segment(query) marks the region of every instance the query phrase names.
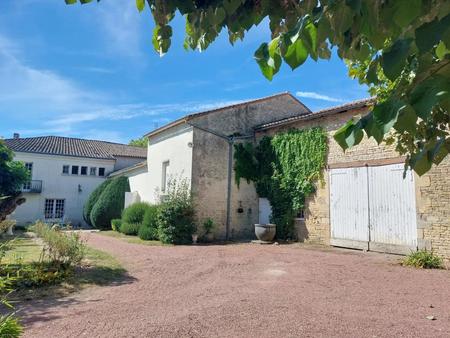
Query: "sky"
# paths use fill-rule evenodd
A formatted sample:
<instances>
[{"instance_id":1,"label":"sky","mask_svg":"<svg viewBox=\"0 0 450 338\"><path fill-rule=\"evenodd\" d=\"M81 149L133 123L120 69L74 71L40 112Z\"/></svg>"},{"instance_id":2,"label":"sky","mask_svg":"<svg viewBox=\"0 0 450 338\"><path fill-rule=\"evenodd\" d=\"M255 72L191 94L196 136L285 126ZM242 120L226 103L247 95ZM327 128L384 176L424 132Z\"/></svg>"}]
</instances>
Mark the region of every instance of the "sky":
<instances>
[{"instance_id":1,"label":"sky","mask_svg":"<svg viewBox=\"0 0 450 338\"><path fill-rule=\"evenodd\" d=\"M9 138L16 132L23 137L54 135L102 140L125 143L184 115L287 91L294 95L313 111L367 97L367 89L348 77L346 65L333 53L331 60L308 61L293 72L286 63L271 82L264 78L253 58L254 51L271 37L266 20L251 29L244 40L231 46L225 31L205 52L185 51L183 47L184 33L184 18L177 15L172 24L174 32L171 49L161 58L153 49L151 40L154 24L148 6L142 14L137 11L134 0L105 0L84 5L66 6L64 0L0 0L0 137Z\"/></svg>"}]
</instances>

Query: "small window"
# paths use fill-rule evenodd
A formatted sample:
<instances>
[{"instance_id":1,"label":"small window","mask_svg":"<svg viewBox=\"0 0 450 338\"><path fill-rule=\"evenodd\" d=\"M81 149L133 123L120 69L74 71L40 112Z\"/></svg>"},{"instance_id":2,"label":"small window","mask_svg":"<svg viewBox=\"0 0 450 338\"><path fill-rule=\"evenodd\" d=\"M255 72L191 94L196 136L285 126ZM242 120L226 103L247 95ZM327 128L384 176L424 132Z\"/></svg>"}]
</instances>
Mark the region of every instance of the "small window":
<instances>
[{"instance_id":1,"label":"small window","mask_svg":"<svg viewBox=\"0 0 450 338\"><path fill-rule=\"evenodd\" d=\"M297 212L296 219L301 220L305 220L305 214L304 209L301 209Z\"/></svg>"},{"instance_id":2,"label":"small window","mask_svg":"<svg viewBox=\"0 0 450 338\"><path fill-rule=\"evenodd\" d=\"M96 176L97 170L97 168L95 167L91 167L90 170L90 175L92 176Z\"/></svg>"},{"instance_id":3,"label":"small window","mask_svg":"<svg viewBox=\"0 0 450 338\"><path fill-rule=\"evenodd\" d=\"M98 171L99 176L103 177L104 175L105 177L105 168L99 168Z\"/></svg>"},{"instance_id":4,"label":"small window","mask_svg":"<svg viewBox=\"0 0 450 338\"><path fill-rule=\"evenodd\" d=\"M45 219L60 219L64 217L65 207L65 200L63 199L46 199L45 201L44 214Z\"/></svg>"},{"instance_id":5,"label":"small window","mask_svg":"<svg viewBox=\"0 0 450 338\"><path fill-rule=\"evenodd\" d=\"M168 168L170 164L170 162L168 161L166 161L162 163L162 177L161 186L161 190L164 194L167 190L167 178Z\"/></svg>"},{"instance_id":6,"label":"small window","mask_svg":"<svg viewBox=\"0 0 450 338\"><path fill-rule=\"evenodd\" d=\"M63 165L62 172L64 174L69 174L69 167L71 166L67 165Z\"/></svg>"},{"instance_id":7,"label":"small window","mask_svg":"<svg viewBox=\"0 0 450 338\"><path fill-rule=\"evenodd\" d=\"M81 169L81 175L87 175L87 171L88 167L86 166L82 166Z\"/></svg>"},{"instance_id":8,"label":"small window","mask_svg":"<svg viewBox=\"0 0 450 338\"><path fill-rule=\"evenodd\" d=\"M29 162L28 162L24 164L26 169L28 170L29 174L29 180L28 182L23 184L23 191L27 191L31 190L31 182L33 166L33 163Z\"/></svg>"},{"instance_id":9,"label":"small window","mask_svg":"<svg viewBox=\"0 0 450 338\"><path fill-rule=\"evenodd\" d=\"M78 175L79 170L79 166L72 166L72 172L71 170L72 175Z\"/></svg>"}]
</instances>

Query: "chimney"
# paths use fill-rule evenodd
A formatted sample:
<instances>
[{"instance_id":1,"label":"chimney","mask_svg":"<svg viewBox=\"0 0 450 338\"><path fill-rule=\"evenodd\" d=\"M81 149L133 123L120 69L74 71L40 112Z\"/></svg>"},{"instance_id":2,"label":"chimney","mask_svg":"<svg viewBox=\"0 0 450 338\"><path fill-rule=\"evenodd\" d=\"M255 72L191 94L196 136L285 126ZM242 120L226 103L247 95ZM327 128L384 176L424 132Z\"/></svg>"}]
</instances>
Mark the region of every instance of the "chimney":
<instances>
[{"instance_id":1,"label":"chimney","mask_svg":"<svg viewBox=\"0 0 450 338\"><path fill-rule=\"evenodd\" d=\"M20 134L18 133L14 133L13 136L14 139L19 139L20 138Z\"/></svg>"}]
</instances>

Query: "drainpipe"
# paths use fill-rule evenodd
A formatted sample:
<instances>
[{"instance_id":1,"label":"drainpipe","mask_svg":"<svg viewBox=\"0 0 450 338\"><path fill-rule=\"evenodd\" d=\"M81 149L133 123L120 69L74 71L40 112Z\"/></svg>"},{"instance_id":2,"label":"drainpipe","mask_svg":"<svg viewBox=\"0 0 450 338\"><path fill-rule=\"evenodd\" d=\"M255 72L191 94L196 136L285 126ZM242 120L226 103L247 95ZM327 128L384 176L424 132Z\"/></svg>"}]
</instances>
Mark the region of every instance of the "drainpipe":
<instances>
[{"instance_id":1,"label":"drainpipe","mask_svg":"<svg viewBox=\"0 0 450 338\"><path fill-rule=\"evenodd\" d=\"M230 236L231 211L231 197L232 181L233 153L233 149L234 141L240 139L245 139L252 138L254 135L238 136L227 136L225 135L204 127L201 127L188 121L185 122L193 127L220 138L224 139L228 144L228 152L227 175L227 190L226 213L226 240L229 240Z\"/></svg>"}]
</instances>

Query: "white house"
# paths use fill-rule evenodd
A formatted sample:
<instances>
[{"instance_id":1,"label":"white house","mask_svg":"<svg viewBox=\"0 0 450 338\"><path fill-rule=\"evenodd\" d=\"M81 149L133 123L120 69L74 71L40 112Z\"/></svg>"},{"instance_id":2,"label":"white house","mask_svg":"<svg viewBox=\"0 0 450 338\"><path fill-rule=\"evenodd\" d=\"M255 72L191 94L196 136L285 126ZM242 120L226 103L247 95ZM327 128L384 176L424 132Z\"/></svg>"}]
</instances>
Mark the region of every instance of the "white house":
<instances>
[{"instance_id":1,"label":"white house","mask_svg":"<svg viewBox=\"0 0 450 338\"><path fill-rule=\"evenodd\" d=\"M20 224L29 224L38 219L50 222L63 220L75 226L81 226L85 225L83 218L83 207L87 199L93 190L106 179L109 173L131 166L146 159L146 150L142 148L109 142L62 137L48 136L43 137L21 138L16 133L13 138L4 140L6 144L15 154L14 160L22 161L31 173L31 181L23 186L23 192L27 202L18 207L12 217Z\"/></svg>"}]
</instances>

